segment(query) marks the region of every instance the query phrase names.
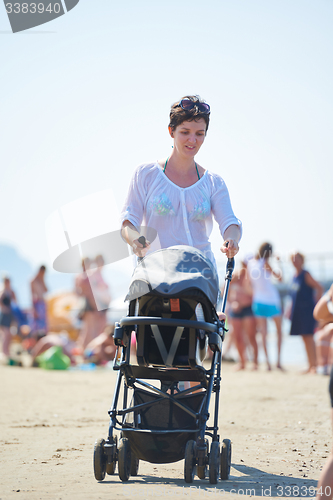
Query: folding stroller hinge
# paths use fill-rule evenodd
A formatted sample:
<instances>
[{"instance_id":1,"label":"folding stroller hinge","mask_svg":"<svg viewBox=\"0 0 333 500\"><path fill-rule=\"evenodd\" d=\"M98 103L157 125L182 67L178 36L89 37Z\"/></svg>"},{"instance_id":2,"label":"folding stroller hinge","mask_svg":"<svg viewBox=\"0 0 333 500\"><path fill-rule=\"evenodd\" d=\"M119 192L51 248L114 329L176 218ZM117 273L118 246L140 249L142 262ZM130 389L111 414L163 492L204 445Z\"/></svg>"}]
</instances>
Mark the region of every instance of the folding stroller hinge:
<instances>
[{"instance_id":1,"label":"folding stroller hinge","mask_svg":"<svg viewBox=\"0 0 333 500\"><path fill-rule=\"evenodd\" d=\"M220 379L216 379L218 378L214 379L212 392L216 392L220 390Z\"/></svg>"},{"instance_id":2,"label":"folding stroller hinge","mask_svg":"<svg viewBox=\"0 0 333 500\"><path fill-rule=\"evenodd\" d=\"M224 341L225 333L229 331L229 330L225 328L225 324L224 321L220 322L219 325L218 332L222 339L222 341Z\"/></svg>"},{"instance_id":3,"label":"folding stroller hinge","mask_svg":"<svg viewBox=\"0 0 333 500\"><path fill-rule=\"evenodd\" d=\"M208 420L210 416L209 412L206 412L199 416L200 421L208 421Z\"/></svg>"}]
</instances>

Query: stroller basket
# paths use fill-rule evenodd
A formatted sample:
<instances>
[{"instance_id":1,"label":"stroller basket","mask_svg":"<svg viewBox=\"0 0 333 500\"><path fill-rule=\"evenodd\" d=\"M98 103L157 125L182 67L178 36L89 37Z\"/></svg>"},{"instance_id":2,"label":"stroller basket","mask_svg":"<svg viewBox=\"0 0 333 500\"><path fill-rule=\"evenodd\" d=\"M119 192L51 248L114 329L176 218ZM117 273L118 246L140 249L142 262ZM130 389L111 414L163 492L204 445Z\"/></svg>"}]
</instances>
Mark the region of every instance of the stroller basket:
<instances>
[{"instance_id":1,"label":"stroller basket","mask_svg":"<svg viewBox=\"0 0 333 500\"><path fill-rule=\"evenodd\" d=\"M195 439L199 429L196 416L192 416L186 411L174 403L173 400L167 398L163 399L159 395L140 389L135 389L133 398L134 406L146 404L150 405L138 410L134 410L135 415L134 419L137 423L137 427L129 428L123 427L123 436L128 438L133 452L139 458L152 463L169 463L178 461L184 458L186 442L190 439ZM181 396L181 394L174 396L177 401L191 410L195 414L199 415L205 396L205 392L199 392L194 394ZM170 439L170 431L173 435Z\"/></svg>"}]
</instances>

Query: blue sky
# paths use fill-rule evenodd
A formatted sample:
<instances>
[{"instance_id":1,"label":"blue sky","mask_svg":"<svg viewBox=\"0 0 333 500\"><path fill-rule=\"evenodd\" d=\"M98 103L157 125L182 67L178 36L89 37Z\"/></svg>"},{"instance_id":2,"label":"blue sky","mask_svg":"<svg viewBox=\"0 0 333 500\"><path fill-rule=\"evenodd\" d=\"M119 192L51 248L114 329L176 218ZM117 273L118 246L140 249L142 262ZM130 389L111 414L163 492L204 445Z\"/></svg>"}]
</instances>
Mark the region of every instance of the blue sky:
<instances>
[{"instance_id":1,"label":"blue sky","mask_svg":"<svg viewBox=\"0 0 333 500\"><path fill-rule=\"evenodd\" d=\"M123 2L81 0L72 11L52 22L22 33L12 34L5 10L0 6L1 108L0 193L0 243L12 244L35 265L50 262L45 233L45 222L49 215L65 204L106 189L112 190L116 204L120 209L133 170L140 163L168 156L171 150L171 140L167 132L169 105L187 93L200 94L211 106L211 124L205 143L197 158L202 166L220 174L227 183L236 215L243 221L244 233L241 248L243 254L254 251L263 240L271 241L278 252L285 256L295 248L307 253L333 251L333 235L331 223L333 211L332 93L333 83L333 1L326 0L208 0L204 3L196 0L127 1ZM116 216L111 203L104 209L112 221ZM213 245L216 250L221 242L216 231L213 236Z\"/></svg>"}]
</instances>

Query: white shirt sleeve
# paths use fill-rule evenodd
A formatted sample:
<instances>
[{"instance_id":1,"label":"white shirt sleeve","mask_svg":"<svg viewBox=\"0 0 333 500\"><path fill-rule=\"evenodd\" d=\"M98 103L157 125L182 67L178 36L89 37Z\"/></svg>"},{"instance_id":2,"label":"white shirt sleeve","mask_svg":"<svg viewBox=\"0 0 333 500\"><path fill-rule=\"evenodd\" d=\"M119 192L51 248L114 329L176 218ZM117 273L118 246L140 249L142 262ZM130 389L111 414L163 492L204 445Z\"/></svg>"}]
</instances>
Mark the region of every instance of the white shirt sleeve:
<instances>
[{"instance_id":1,"label":"white shirt sleeve","mask_svg":"<svg viewBox=\"0 0 333 500\"><path fill-rule=\"evenodd\" d=\"M145 179L145 172L143 171L143 167L141 164L135 171L130 183L128 192L121 214L121 225L126 220L132 223L134 227L135 227L138 231L141 225L145 209L146 198Z\"/></svg>"},{"instance_id":2,"label":"white shirt sleeve","mask_svg":"<svg viewBox=\"0 0 333 500\"><path fill-rule=\"evenodd\" d=\"M231 225L238 225L242 235L242 224L240 220L235 216L231 205L229 193L227 188L223 180L219 175L213 174L214 179L212 196L211 197L211 202L212 212L217 223L218 223L221 235L223 236L227 228Z\"/></svg>"}]
</instances>

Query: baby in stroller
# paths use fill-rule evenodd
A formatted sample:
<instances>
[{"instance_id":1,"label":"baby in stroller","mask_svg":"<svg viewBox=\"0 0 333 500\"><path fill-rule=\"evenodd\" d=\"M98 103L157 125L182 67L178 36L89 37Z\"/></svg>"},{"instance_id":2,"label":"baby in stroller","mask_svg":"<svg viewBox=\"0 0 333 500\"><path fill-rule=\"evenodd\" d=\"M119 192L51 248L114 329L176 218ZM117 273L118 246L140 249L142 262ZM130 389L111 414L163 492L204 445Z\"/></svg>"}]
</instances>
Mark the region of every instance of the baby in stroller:
<instances>
[{"instance_id":1,"label":"baby in stroller","mask_svg":"<svg viewBox=\"0 0 333 500\"><path fill-rule=\"evenodd\" d=\"M196 248L181 245L159 250L146 256L135 269L127 297L129 304L128 316L123 318L116 324L114 340L119 352L113 369L118 370L112 405L109 411L110 421L108 438L96 440L94 451L94 474L98 481L104 480L105 474L114 474L117 462L120 480L127 481L131 475L137 475L140 460L156 463L170 463L184 459L184 482L192 483L196 474L201 480L208 476L210 484L216 484L219 478L228 480L231 461L231 442L227 438L220 442L218 424L222 342L224 337L224 321L220 321L215 308L219 291L218 276L214 265ZM224 310L234 264L233 258L228 260L222 308ZM214 354L209 367L205 368L202 364L208 344ZM136 334L136 363L132 362L130 352L132 331ZM212 424L208 426L209 408L213 391L215 393ZM191 386L185 389L183 382L191 382ZM197 317L199 308L202 312L202 319ZM115 431L120 431L119 445ZM122 407L118 404L122 396Z\"/></svg>"}]
</instances>

